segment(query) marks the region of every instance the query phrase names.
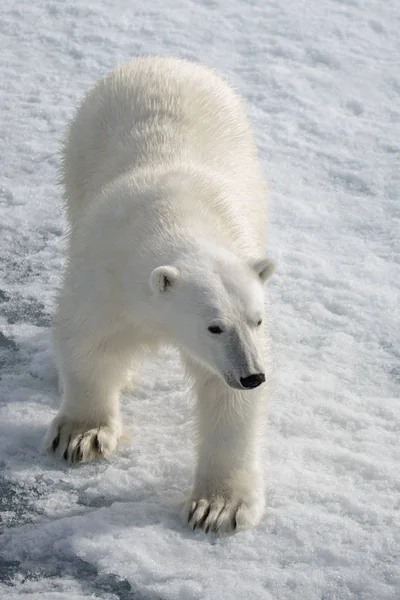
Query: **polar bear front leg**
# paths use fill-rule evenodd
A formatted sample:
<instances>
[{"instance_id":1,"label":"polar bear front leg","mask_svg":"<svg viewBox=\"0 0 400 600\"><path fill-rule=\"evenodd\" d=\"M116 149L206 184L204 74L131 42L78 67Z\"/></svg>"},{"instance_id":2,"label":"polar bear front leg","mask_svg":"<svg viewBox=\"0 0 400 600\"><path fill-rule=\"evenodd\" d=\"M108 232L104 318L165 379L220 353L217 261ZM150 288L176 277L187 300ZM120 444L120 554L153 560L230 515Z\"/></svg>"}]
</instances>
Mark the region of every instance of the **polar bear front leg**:
<instances>
[{"instance_id":1,"label":"polar bear front leg","mask_svg":"<svg viewBox=\"0 0 400 600\"><path fill-rule=\"evenodd\" d=\"M46 434L44 441L44 448L59 455L69 462L75 463L92 461L102 457L108 457L116 448L122 433L119 405L119 395L120 381L116 379L116 369L111 378L107 370L99 368L83 371L81 367L79 375L64 372L62 377L63 385L63 397L60 409L57 415L53 420Z\"/></svg>"},{"instance_id":2,"label":"polar bear front leg","mask_svg":"<svg viewBox=\"0 0 400 600\"><path fill-rule=\"evenodd\" d=\"M193 529L198 528L211 533L227 533L246 529L257 525L261 518L264 508L264 496L263 483L260 465L260 447L264 421L263 417L265 397L262 391L256 390L241 392L228 388L224 382L217 377L197 386L198 440L198 454L193 489L190 497L185 503L183 510L183 520Z\"/></svg>"}]
</instances>

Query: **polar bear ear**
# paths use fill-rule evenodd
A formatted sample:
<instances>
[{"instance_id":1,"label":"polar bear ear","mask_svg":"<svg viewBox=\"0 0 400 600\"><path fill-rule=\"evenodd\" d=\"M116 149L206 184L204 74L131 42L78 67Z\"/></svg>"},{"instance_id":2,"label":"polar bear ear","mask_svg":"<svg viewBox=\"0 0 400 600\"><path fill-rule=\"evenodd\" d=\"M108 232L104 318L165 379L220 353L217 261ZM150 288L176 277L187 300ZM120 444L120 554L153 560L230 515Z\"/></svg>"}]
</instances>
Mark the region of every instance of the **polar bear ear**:
<instances>
[{"instance_id":1,"label":"polar bear ear","mask_svg":"<svg viewBox=\"0 0 400 600\"><path fill-rule=\"evenodd\" d=\"M149 279L150 286L153 292L157 292L161 293L167 290L179 279L179 271L175 267L169 266L161 266L153 270L150 276L150 281Z\"/></svg>"},{"instance_id":2,"label":"polar bear ear","mask_svg":"<svg viewBox=\"0 0 400 600\"><path fill-rule=\"evenodd\" d=\"M265 258L254 261L251 265L252 269L257 273L263 283L269 279L275 270L276 266L276 262L268 258Z\"/></svg>"}]
</instances>

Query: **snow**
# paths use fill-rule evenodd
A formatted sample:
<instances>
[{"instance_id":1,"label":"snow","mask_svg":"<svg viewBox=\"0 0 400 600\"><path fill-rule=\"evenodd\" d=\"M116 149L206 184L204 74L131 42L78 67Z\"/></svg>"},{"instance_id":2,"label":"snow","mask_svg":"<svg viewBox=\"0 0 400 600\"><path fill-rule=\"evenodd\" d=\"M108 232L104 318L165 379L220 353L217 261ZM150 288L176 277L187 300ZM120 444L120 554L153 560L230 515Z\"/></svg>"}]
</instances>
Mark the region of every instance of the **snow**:
<instances>
[{"instance_id":1,"label":"snow","mask_svg":"<svg viewBox=\"0 0 400 600\"><path fill-rule=\"evenodd\" d=\"M285 0L154 0L147 2L116 0L3 0L0 21L0 499L2 534L0 538L0 597L9 600L28 596L34 600L131 599L400 600L399 337L400 67L400 12L397 0ZM190 484L193 463L189 397L177 359L170 351L148 364L135 395L122 397L124 421L130 437L110 461L71 469L40 452L40 441L59 403L49 335L50 316L64 258L62 236L65 226L56 182L59 144L75 106L88 86L130 56L155 53L184 56L220 69L247 100L271 194L269 249L280 265L268 288L278 389L270 401L265 465L267 509L261 525L255 530L218 540L182 528L176 504Z\"/></svg>"}]
</instances>

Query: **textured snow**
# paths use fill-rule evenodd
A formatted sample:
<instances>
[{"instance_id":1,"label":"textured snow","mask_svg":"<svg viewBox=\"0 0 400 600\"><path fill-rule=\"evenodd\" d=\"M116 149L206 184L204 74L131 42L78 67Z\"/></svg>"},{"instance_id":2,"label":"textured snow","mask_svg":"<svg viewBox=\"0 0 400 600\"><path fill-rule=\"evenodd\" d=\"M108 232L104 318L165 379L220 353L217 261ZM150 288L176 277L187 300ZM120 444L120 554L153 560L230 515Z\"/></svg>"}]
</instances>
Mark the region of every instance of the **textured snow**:
<instances>
[{"instance_id":1,"label":"textured snow","mask_svg":"<svg viewBox=\"0 0 400 600\"><path fill-rule=\"evenodd\" d=\"M400 268L400 9L397 0L246 0L152 0L148 2L117 0L1 0L0 23L0 501L2 532L0 539L0 597L9 600L26 596L35 600L132 599L400 600L399 306ZM49 335L53 296L62 271L64 224L56 181L59 143L74 107L87 87L119 63L136 55L157 53L184 56L221 69L247 100L271 194L269 249L280 265L268 289L278 389L271 399L265 464L267 511L258 529L217 541L181 527L176 503L190 484L193 463L190 418L191 401L174 354L167 353L148 365L136 392L122 399L124 421L131 438L110 461L72 469L39 452L41 438L59 403Z\"/></svg>"}]
</instances>

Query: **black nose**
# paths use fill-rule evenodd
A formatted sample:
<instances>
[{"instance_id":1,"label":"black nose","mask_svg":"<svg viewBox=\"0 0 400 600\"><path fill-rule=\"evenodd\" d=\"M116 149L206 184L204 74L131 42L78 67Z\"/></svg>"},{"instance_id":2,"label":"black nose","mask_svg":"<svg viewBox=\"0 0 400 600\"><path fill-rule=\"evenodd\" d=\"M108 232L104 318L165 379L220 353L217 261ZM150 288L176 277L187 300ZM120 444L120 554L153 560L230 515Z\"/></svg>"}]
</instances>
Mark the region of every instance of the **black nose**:
<instances>
[{"instance_id":1,"label":"black nose","mask_svg":"<svg viewBox=\"0 0 400 600\"><path fill-rule=\"evenodd\" d=\"M257 373L259 374L254 374L244 378L240 378L240 382L243 388L250 389L258 387L260 385L265 382L265 375L262 373Z\"/></svg>"}]
</instances>

